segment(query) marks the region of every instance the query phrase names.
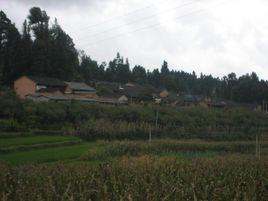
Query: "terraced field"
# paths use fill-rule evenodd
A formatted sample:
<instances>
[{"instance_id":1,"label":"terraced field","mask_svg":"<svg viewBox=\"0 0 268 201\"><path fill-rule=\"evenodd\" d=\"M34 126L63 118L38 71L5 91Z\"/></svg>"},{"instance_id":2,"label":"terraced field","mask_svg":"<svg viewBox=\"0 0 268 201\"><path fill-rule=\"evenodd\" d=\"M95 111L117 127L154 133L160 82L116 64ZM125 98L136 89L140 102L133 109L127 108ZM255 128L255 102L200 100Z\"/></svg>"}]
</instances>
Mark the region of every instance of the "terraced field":
<instances>
[{"instance_id":1,"label":"terraced field","mask_svg":"<svg viewBox=\"0 0 268 201\"><path fill-rule=\"evenodd\" d=\"M84 161L92 163L115 161L123 157L134 157L147 155L162 158L177 158L182 159L205 158L211 158L219 156L238 154L242 156L251 157L255 156L255 141L225 142L210 142L199 140L155 140L150 143L146 141L103 141L87 142L73 136L47 136L41 135L39 136L16 137L4 138L0 138L0 162L15 165L35 164L57 162L78 162ZM268 152L268 141L263 141L261 145L262 157L266 157Z\"/></svg>"},{"instance_id":2,"label":"terraced field","mask_svg":"<svg viewBox=\"0 0 268 201\"><path fill-rule=\"evenodd\" d=\"M8 138L0 139L0 162L7 163L13 165L17 165L33 163L39 163L59 161L73 160L77 159L91 147L93 143L84 142L77 137L69 136L31 136L27 137L22 137Z\"/></svg>"}]
</instances>

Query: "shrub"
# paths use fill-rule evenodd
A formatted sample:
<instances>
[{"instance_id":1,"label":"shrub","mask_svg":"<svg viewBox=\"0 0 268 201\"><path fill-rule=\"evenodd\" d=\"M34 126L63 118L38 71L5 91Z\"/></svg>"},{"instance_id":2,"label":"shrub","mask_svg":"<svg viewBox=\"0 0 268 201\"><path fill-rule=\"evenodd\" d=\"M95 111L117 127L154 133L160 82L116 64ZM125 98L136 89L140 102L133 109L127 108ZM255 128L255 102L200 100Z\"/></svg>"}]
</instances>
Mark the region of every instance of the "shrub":
<instances>
[{"instance_id":1,"label":"shrub","mask_svg":"<svg viewBox=\"0 0 268 201\"><path fill-rule=\"evenodd\" d=\"M10 132L25 131L26 129L20 124L15 120L13 119L10 119L6 120L0 120L0 131L6 132Z\"/></svg>"}]
</instances>

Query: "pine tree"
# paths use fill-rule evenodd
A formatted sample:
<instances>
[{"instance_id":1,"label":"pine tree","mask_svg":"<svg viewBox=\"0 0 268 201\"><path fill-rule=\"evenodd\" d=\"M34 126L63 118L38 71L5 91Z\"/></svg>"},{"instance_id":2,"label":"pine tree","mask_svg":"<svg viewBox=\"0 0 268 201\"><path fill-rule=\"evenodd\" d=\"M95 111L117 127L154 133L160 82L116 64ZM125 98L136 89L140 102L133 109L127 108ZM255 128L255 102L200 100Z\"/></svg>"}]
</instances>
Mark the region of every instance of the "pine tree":
<instances>
[{"instance_id":1,"label":"pine tree","mask_svg":"<svg viewBox=\"0 0 268 201\"><path fill-rule=\"evenodd\" d=\"M21 39L21 43L20 54L22 59L20 65L20 75L28 75L32 73L32 52L33 42L31 38L30 31L30 29L26 20L25 20L23 24L22 34Z\"/></svg>"},{"instance_id":2,"label":"pine tree","mask_svg":"<svg viewBox=\"0 0 268 201\"><path fill-rule=\"evenodd\" d=\"M72 80L75 74L75 70L76 70L79 64L78 59L78 53L76 49L72 39L69 35L65 33L58 23L56 19L51 29L50 30L50 34L51 48L49 53L50 55L50 59L51 63L50 63L48 75L52 77L56 77L64 80Z\"/></svg>"},{"instance_id":3,"label":"pine tree","mask_svg":"<svg viewBox=\"0 0 268 201\"><path fill-rule=\"evenodd\" d=\"M50 69L51 63L50 54L52 47L51 48L51 43L48 24L49 22L49 16L47 16L46 12L41 10L39 7L34 7L29 10L30 14L28 16L29 25L34 35L35 39L33 43L32 56L33 61L32 70L32 74L43 76L49 76L51 72L51 67Z\"/></svg>"},{"instance_id":4,"label":"pine tree","mask_svg":"<svg viewBox=\"0 0 268 201\"><path fill-rule=\"evenodd\" d=\"M0 11L0 69L1 77L0 79L3 84L12 86L14 80L18 77L19 73L19 67L21 59L20 57L19 50L21 42L20 34L15 25L11 23L10 19L7 18L6 14L2 11Z\"/></svg>"}]
</instances>

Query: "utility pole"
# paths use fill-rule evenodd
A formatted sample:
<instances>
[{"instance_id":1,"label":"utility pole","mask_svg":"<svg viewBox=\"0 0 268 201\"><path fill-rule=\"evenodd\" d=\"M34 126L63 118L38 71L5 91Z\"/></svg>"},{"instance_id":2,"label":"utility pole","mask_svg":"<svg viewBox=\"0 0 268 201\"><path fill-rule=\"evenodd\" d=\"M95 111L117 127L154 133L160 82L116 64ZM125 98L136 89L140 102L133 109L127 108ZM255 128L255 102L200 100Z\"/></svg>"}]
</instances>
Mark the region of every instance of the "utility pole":
<instances>
[{"instance_id":1,"label":"utility pole","mask_svg":"<svg viewBox=\"0 0 268 201\"><path fill-rule=\"evenodd\" d=\"M264 100L262 102L262 111L263 113L267 113L268 111L268 102Z\"/></svg>"},{"instance_id":2,"label":"utility pole","mask_svg":"<svg viewBox=\"0 0 268 201\"><path fill-rule=\"evenodd\" d=\"M259 146L258 149L259 149L258 156L259 161L261 158L261 145L259 141Z\"/></svg>"},{"instance_id":3,"label":"utility pole","mask_svg":"<svg viewBox=\"0 0 268 201\"><path fill-rule=\"evenodd\" d=\"M256 134L255 148L255 155L257 159L258 156L258 134Z\"/></svg>"},{"instance_id":4,"label":"utility pole","mask_svg":"<svg viewBox=\"0 0 268 201\"><path fill-rule=\"evenodd\" d=\"M256 148L255 146L256 150L255 151L256 159L257 157L259 161L261 158L261 151L260 136L260 129L258 126L258 131L256 135L256 140L255 144Z\"/></svg>"},{"instance_id":5,"label":"utility pole","mask_svg":"<svg viewBox=\"0 0 268 201\"><path fill-rule=\"evenodd\" d=\"M151 130L151 125L149 125L149 143L151 143L151 136L152 138L151 133L152 135Z\"/></svg>"},{"instance_id":6,"label":"utility pole","mask_svg":"<svg viewBox=\"0 0 268 201\"><path fill-rule=\"evenodd\" d=\"M158 119L159 113L157 108L156 115L155 126L157 130L158 127Z\"/></svg>"}]
</instances>

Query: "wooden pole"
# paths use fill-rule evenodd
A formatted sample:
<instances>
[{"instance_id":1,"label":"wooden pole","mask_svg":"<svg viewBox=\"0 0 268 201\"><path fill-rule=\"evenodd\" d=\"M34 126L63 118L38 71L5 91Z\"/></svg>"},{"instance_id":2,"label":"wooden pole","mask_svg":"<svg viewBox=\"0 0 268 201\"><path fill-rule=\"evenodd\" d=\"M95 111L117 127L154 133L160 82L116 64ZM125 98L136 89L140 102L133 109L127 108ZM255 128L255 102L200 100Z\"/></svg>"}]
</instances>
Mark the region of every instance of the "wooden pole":
<instances>
[{"instance_id":1,"label":"wooden pole","mask_svg":"<svg viewBox=\"0 0 268 201\"><path fill-rule=\"evenodd\" d=\"M258 150L259 148L258 158L260 161L261 157L261 149L260 151L261 147L260 143L259 141L259 145Z\"/></svg>"},{"instance_id":2,"label":"wooden pole","mask_svg":"<svg viewBox=\"0 0 268 201\"><path fill-rule=\"evenodd\" d=\"M151 143L151 125L149 125L149 143Z\"/></svg>"},{"instance_id":3,"label":"wooden pole","mask_svg":"<svg viewBox=\"0 0 268 201\"><path fill-rule=\"evenodd\" d=\"M261 131L260 133L260 128L257 130L259 131L258 134L259 138L258 136L258 158L260 161L261 155L261 151L260 148L261 150L260 138L261 134L260 136Z\"/></svg>"},{"instance_id":4,"label":"wooden pole","mask_svg":"<svg viewBox=\"0 0 268 201\"><path fill-rule=\"evenodd\" d=\"M257 159L258 156L258 136L256 132L256 136L255 149L255 155Z\"/></svg>"},{"instance_id":5,"label":"wooden pole","mask_svg":"<svg viewBox=\"0 0 268 201\"><path fill-rule=\"evenodd\" d=\"M156 130L158 127L158 118L159 112L158 114L158 110L157 108L156 115L156 123L155 121Z\"/></svg>"}]
</instances>

